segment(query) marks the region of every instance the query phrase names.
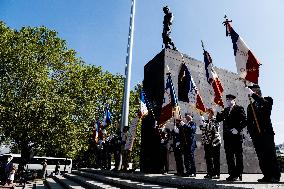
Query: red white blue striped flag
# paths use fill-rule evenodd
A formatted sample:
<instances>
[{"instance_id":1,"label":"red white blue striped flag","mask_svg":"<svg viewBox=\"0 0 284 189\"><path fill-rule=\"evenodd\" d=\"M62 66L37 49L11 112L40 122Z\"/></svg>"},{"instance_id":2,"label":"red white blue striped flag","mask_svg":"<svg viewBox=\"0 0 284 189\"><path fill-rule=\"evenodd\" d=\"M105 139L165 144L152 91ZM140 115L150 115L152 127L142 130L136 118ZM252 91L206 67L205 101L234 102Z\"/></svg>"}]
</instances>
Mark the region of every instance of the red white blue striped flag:
<instances>
[{"instance_id":1,"label":"red white blue striped flag","mask_svg":"<svg viewBox=\"0 0 284 189\"><path fill-rule=\"evenodd\" d=\"M213 67L212 60L212 59L209 53L208 53L205 49L203 53L204 57L205 69L206 73L206 77L208 82L212 87L214 91L214 103L222 107L224 107L224 105L222 99L222 95L224 90L219 78Z\"/></svg>"},{"instance_id":2,"label":"red white blue striped flag","mask_svg":"<svg viewBox=\"0 0 284 189\"><path fill-rule=\"evenodd\" d=\"M176 115L176 113L179 109L178 107L178 103L176 95L172 81L171 74L169 73L167 73L168 77L166 83L166 85L164 95L164 101L162 105L162 109L161 111L160 118L158 121L158 125L164 124L167 121Z\"/></svg>"},{"instance_id":3,"label":"red white blue striped flag","mask_svg":"<svg viewBox=\"0 0 284 189\"><path fill-rule=\"evenodd\" d=\"M143 89L142 89L140 93L140 114L139 116L143 118L144 116L148 114L148 110L147 108L146 101Z\"/></svg>"},{"instance_id":4,"label":"red white blue striped flag","mask_svg":"<svg viewBox=\"0 0 284 189\"><path fill-rule=\"evenodd\" d=\"M179 82L185 82L184 91L187 95L188 96L184 99L182 100L188 102L189 104L197 109L202 112L205 112L206 110L202 99L197 88L193 79L190 73L185 64L182 64L181 71L179 72L183 75L180 78L181 81Z\"/></svg>"},{"instance_id":5,"label":"red white blue striped flag","mask_svg":"<svg viewBox=\"0 0 284 189\"><path fill-rule=\"evenodd\" d=\"M228 20L225 21L226 31L226 36L230 35L232 40L235 58L236 65L237 67L237 71L241 78L242 78L253 83L258 83L259 71L260 62L259 61L254 55L247 45L245 43L241 37L237 34L230 24Z\"/></svg>"}]
</instances>

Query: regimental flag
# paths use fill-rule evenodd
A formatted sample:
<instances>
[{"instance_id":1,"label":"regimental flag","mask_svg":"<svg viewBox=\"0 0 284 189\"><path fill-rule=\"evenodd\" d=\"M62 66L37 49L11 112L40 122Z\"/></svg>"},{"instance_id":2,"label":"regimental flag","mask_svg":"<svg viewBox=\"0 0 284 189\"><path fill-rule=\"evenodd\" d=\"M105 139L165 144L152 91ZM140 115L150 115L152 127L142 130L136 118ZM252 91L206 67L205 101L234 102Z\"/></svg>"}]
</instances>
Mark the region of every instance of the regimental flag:
<instances>
[{"instance_id":1,"label":"regimental flag","mask_svg":"<svg viewBox=\"0 0 284 189\"><path fill-rule=\"evenodd\" d=\"M241 78L257 84L258 83L259 71L260 62L259 61L254 55L247 45L245 43L241 37L237 34L230 24L231 21L225 20L224 24L226 27L226 36L230 35L232 40L235 58L236 65L237 67L237 71Z\"/></svg>"},{"instance_id":2,"label":"regimental flag","mask_svg":"<svg viewBox=\"0 0 284 189\"><path fill-rule=\"evenodd\" d=\"M106 127L111 124L111 115L109 107L109 106L108 104L105 108L105 113L102 125L105 127Z\"/></svg>"},{"instance_id":3,"label":"regimental flag","mask_svg":"<svg viewBox=\"0 0 284 189\"><path fill-rule=\"evenodd\" d=\"M222 99L222 95L224 90L219 78L213 67L212 59L209 53L204 49L203 48L204 52L203 53L204 57L205 69L206 73L206 77L208 82L212 87L214 91L214 103L215 103L220 106L224 108L224 105Z\"/></svg>"},{"instance_id":4,"label":"regimental flag","mask_svg":"<svg viewBox=\"0 0 284 189\"><path fill-rule=\"evenodd\" d=\"M190 104L200 111L205 112L206 110L206 109L203 102L201 97L196 86L192 77L188 69L184 69L184 76L183 78L187 79L186 82L186 91L188 91L188 96L189 104Z\"/></svg>"},{"instance_id":5,"label":"regimental flag","mask_svg":"<svg viewBox=\"0 0 284 189\"><path fill-rule=\"evenodd\" d=\"M159 120L158 121L158 125L164 124L167 121L176 115L176 111L180 110L179 109L178 106L178 102L176 96L176 95L172 81L171 74L169 73L167 73L168 77L166 83L166 85L164 95L164 100L162 106L162 108Z\"/></svg>"},{"instance_id":6,"label":"regimental flag","mask_svg":"<svg viewBox=\"0 0 284 189\"><path fill-rule=\"evenodd\" d=\"M140 114L139 116L143 118L144 116L148 114L148 110L146 105L146 101L143 89L142 89L140 93Z\"/></svg>"}]
</instances>

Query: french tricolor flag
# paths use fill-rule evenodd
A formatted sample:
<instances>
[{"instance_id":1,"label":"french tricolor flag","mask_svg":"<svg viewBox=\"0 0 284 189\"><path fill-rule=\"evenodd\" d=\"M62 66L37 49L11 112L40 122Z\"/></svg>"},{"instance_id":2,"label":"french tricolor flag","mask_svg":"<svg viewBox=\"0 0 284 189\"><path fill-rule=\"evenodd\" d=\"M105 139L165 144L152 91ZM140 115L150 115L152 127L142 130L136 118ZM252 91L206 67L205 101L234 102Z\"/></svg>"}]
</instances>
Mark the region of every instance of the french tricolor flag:
<instances>
[{"instance_id":1,"label":"french tricolor flag","mask_svg":"<svg viewBox=\"0 0 284 189\"><path fill-rule=\"evenodd\" d=\"M179 110L178 103L176 95L172 81L171 74L169 73L167 73L166 88L165 86L163 105L162 103L162 108L160 116L160 118L158 121L158 125L160 125L164 124L170 119L174 117L179 113L177 113Z\"/></svg>"},{"instance_id":2,"label":"french tricolor flag","mask_svg":"<svg viewBox=\"0 0 284 189\"><path fill-rule=\"evenodd\" d=\"M148 114L148 110L146 105L146 101L143 89L142 89L140 93L140 114L139 116L143 118L145 116Z\"/></svg>"},{"instance_id":3,"label":"french tricolor flag","mask_svg":"<svg viewBox=\"0 0 284 189\"><path fill-rule=\"evenodd\" d=\"M222 95L224 90L222 85L218 77L218 76L213 67L212 60L211 56L210 55L207 51L203 49L204 51L203 53L204 57L205 69L206 73L206 77L208 82L212 87L214 91L214 103L222 107L224 107L224 105L222 99Z\"/></svg>"},{"instance_id":4,"label":"french tricolor flag","mask_svg":"<svg viewBox=\"0 0 284 189\"><path fill-rule=\"evenodd\" d=\"M235 58L237 69L237 71L240 76L240 77L253 83L258 84L259 70L260 63L258 59L257 59L249 48L245 43L241 37L237 34L230 24L231 21L226 20L224 23L225 23L226 29L226 36L230 35L232 40Z\"/></svg>"},{"instance_id":5,"label":"french tricolor flag","mask_svg":"<svg viewBox=\"0 0 284 189\"><path fill-rule=\"evenodd\" d=\"M180 79L186 79L186 91L188 91L188 100L189 104L193 106L200 111L205 112L206 110L206 109L203 102L201 97L196 86L192 77L188 69L185 67L182 67L187 69L185 69L181 70L184 72L184 77Z\"/></svg>"}]
</instances>

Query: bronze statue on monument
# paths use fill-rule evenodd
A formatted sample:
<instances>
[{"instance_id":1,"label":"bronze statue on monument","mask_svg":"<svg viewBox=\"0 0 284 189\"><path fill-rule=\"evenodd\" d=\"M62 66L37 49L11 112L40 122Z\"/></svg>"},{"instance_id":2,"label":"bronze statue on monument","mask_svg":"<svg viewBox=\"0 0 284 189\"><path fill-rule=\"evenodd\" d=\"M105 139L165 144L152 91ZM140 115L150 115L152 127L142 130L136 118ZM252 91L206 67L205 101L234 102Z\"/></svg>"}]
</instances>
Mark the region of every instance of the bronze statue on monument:
<instances>
[{"instance_id":1,"label":"bronze statue on monument","mask_svg":"<svg viewBox=\"0 0 284 189\"><path fill-rule=\"evenodd\" d=\"M173 14L170 10L168 6L164 6L166 7L163 7L163 12L165 13L163 23L163 34L162 32L163 43L165 46L165 48L169 48L174 50L178 50L177 49L174 44L174 43L171 38L170 36L172 23L173 19Z\"/></svg>"}]
</instances>

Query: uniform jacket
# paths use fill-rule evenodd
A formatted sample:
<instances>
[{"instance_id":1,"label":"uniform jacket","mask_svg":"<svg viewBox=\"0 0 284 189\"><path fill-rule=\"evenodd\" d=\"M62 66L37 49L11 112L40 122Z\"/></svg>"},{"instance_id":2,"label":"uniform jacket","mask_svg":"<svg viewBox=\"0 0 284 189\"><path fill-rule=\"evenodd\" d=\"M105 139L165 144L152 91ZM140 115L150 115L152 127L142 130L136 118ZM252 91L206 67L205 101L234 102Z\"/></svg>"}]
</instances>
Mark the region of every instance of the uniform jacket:
<instances>
[{"instance_id":1,"label":"uniform jacket","mask_svg":"<svg viewBox=\"0 0 284 189\"><path fill-rule=\"evenodd\" d=\"M247 112L247 127L251 137L254 138L258 136L259 136L259 131L258 131L254 115L253 116L252 106L254 108L259 125L261 133L263 134L270 135L274 135L274 133L270 117L273 103L273 99L270 97L259 97L258 95L254 94L253 93L252 97L255 101L251 104L253 105L248 105Z\"/></svg>"},{"instance_id":2,"label":"uniform jacket","mask_svg":"<svg viewBox=\"0 0 284 189\"><path fill-rule=\"evenodd\" d=\"M196 148L197 147L196 142L195 133L196 135L196 124L193 122L190 122L186 123L182 125L180 130L181 140L182 145L186 147Z\"/></svg>"},{"instance_id":3,"label":"uniform jacket","mask_svg":"<svg viewBox=\"0 0 284 189\"><path fill-rule=\"evenodd\" d=\"M181 141L181 137L180 135L179 128L176 126L174 126L174 128L172 132L173 141L173 145L172 147L177 149L181 149L181 144L180 146Z\"/></svg>"},{"instance_id":4,"label":"uniform jacket","mask_svg":"<svg viewBox=\"0 0 284 189\"><path fill-rule=\"evenodd\" d=\"M216 118L216 119L218 122L223 121L223 136L224 140L229 139L232 137L235 138L237 138L242 141L243 136L242 133L243 128L246 126L246 115L243 107L238 105L234 105L231 110L231 112L229 107L225 108L220 114L218 111ZM230 130L232 129L234 128L239 132L235 135L233 135Z\"/></svg>"}]
</instances>

